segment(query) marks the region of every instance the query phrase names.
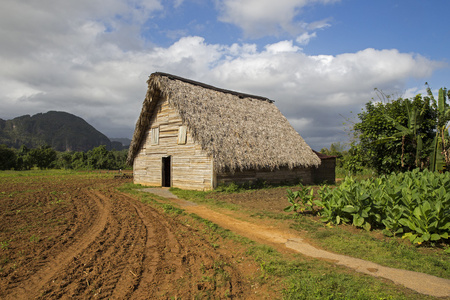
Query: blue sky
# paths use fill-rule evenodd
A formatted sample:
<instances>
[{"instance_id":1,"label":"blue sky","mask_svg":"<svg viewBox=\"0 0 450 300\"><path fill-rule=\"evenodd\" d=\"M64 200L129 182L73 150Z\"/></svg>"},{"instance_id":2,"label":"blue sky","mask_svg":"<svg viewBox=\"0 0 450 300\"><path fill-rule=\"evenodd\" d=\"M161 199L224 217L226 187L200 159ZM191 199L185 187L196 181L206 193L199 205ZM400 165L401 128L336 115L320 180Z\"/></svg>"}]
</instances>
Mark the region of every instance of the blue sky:
<instances>
[{"instance_id":1,"label":"blue sky","mask_svg":"<svg viewBox=\"0 0 450 300\"><path fill-rule=\"evenodd\" d=\"M381 89L387 94L406 97L425 92L424 82L428 82L434 91L449 84L450 74L450 27L447 16L450 9L450 1L388 0L170 0L78 0L44 0L40 1L2 0L0 7L0 118L9 119L22 115L56 110L65 111L80 116L109 137L131 137L145 96L147 77L157 71L171 73L224 88L270 97L312 148L319 150L335 142L348 142L349 126L343 124L346 118L354 118L367 101L378 98L373 88Z\"/></svg>"}]
</instances>

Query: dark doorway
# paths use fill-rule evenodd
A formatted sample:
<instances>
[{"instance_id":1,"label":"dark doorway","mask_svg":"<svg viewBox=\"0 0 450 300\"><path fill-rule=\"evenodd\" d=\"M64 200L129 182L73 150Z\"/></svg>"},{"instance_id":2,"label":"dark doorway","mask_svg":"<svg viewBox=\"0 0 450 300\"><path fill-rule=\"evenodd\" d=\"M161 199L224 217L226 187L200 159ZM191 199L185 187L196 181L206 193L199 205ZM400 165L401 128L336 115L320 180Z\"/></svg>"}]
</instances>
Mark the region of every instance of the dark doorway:
<instances>
[{"instance_id":1,"label":"dark doorway","mask_svg":"<svg viewBox=\"0 0 450 300\"><path fill-rule=\"evenodd\" d=\"M166 156L168 157L162 157L162 187L171 187L171 156Z\"/></svg>"}]
</instances>

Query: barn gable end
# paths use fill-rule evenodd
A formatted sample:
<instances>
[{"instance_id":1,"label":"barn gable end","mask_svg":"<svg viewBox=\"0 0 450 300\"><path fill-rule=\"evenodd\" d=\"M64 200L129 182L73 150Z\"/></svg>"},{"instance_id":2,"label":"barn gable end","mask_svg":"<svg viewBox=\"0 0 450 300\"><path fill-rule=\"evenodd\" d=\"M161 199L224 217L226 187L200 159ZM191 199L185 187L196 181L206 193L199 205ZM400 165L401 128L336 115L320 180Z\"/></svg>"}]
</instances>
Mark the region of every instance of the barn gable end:
<instances>
[{"instance_id":1,"label":"barn gable end","mask_svg":"<svg viewBox=\"0 0 450 300\"><path fill-rule=\"evenodd\" d=\"M212 159L201 148L201 146L195 143L188 129L184 126L180 116L175 109L171 108L167 100L162 99L155 105L155 109L150 121L148 129L141 144L141 148L135 158L133 164L134 182L138 184L157 186L172 186L184 189L201 190L210 189L212 185ZM159 129L159 139L157 143L152 142L152 129ZM179 132L186 135L185 143L179 143Z\"/></svg>"}]
</instances>

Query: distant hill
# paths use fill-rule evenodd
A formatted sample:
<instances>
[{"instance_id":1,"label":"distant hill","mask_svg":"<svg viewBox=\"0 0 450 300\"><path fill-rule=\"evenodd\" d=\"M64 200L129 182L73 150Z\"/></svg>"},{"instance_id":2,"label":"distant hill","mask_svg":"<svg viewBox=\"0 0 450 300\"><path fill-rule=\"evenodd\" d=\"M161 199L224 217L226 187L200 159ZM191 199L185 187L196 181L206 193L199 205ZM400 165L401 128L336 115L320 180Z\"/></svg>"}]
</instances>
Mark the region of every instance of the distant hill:
<instances>
[{"instance_id":1,"label":"distant hill","mask_svg":"<svg viewBox=\"0 0 450 300\"><path fill-rule=\"evenodd\" d=\"M0 144L6 144L8 147L19 148L24 145L30 148L35 148L47 145L58 151L87 151L101 145L105 145L109 149L122 149L122 144L116 142L112 143L106 136L97 130L81 118L66 112L50 111L46 113L40 113L32 116L28 115L21 116L10 120L4 120L0 119Z\"/></svg>"},{"instance_id":2,"label":"distant hill","mask_svg":"<svg viewBox=\"0 0 450 300\"><path fill-rule=\"evenodd\" d=\"M127 147L128 149L128 147L131 143L131 139L125 138L109 138L111 142L118 142L123 146Z\"/></svg>"}]
</instances>

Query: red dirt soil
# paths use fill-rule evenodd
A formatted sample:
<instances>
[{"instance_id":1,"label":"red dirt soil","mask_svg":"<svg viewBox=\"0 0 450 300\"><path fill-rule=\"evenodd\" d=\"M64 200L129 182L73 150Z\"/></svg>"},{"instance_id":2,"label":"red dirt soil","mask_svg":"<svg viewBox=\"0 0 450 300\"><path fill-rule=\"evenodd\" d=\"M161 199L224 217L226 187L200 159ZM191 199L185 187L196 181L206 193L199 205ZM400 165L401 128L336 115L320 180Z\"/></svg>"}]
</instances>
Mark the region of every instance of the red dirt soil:
<instances>
[{"instance_id":1,"label":"red dirt soil","mask_svg":"<svg viewBox=\"0 0 450 300\"><path fill-rule=\"evenodd\" d=\"M250 285L248 279L257 273L257 264L242 258L237 247L233 245L214 247L199 230L181 222L152 206L139 202L132 196L119 192L116 188L131 179L113 179L112 176L83 174L79 175L5 177L0 181L0 299L60 299L109 298L113 299L220 298L259 299L266 291Z\"/></svg>"}]
</instances>

